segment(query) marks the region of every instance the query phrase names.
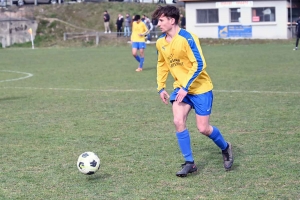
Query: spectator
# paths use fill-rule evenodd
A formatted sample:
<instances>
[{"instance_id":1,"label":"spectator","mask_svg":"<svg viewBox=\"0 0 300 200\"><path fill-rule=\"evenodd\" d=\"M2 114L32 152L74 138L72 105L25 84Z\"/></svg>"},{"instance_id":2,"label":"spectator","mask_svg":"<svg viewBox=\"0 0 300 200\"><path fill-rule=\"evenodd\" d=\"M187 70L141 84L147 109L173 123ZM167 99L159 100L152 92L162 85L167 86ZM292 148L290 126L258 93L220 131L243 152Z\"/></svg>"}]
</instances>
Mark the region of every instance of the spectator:
<instances>
[{"instance_id":1,"label":"spectator","mask_svg":"<svg viewBox=\"0 0 300 200\"><path fill-rule=\"evenodd\" d=\"M158 0L158 3L165 4L166 4L166 0Z\"/></svg>"},{"instance_id":2,"label":"spectator","mask_svg":"<svg viewBox=\"0 0 300 200\"><path fill-rule=\"evenodd\" d=\"M124 25L124 37L129 37L130 35L130 28L132 24L131 25L132 20L129 14L127 13L125 18L124 21L125 22Z\"/></svg>"},{"instance_id":3,"label":"spectator","mask_svg":"<svg viewBox=\"0 0 300 200\"><path fill-rule=\"evenodd\" d=\"M180 24L181 28L186 29L186 18L182 15L184 14L180 14Z\"/></svg>"},{"instance_id":4,"label":"spectator","mask_svg":"<svg viewBox=\"0 0 300 200\"><path fill-rule=\"evenodd\" d=\"M146 15L142 15L141 20L141 21L145 23L145 21L147 18L147 16Z\"/></svg>"},{"instance_id":5,"label":"spectator","mask_svg":"<svg viewBox=\"0 0 300 200\"><path fill-rule=\"evenodd\" d=\"M153 29L152 28L153 37L157 38L158 37L157 34L156 27L158 23L158 20L153 18L152 17L152 21Z\"/></svg>"},{"instance_id":6,"label":"spectator","mask_svg":"<svg viewBox=\"0 0 300 200\"><path fill-rule=\"evenodd\" d=\"M110 16L107 11L106 9L104 12L103 18L104 20L105 33L104 31L105 35L107 33L111 33L111 30L109 25L110 21Z\"/></svg>"},{"instance_id":7,"label":"spectator","mask_svg":"<svg viewBox=\"0 0 300 200\"><path fill-rule=\"evenodd\" d=\"M116 22L117 30L117 37L121 36L122 34L123 20L124 22L123 16L120 14L119 14Z\"/></svg>"},{"instance_id":8,"label":"spectator","mask_svg":"<svg viewBox=\"0 0 300 200\"><path fill-rule=\"evenodd\" d=\"M292 50L298 50L298 46L300 35L300 15L296 22L296 38L297 36L295 48Z\"/></svg>"},{"instance_id":9,"label":"spectator","mask_svg":"<svg viewBox=\"0 0 300 200\"><path fill-rule=\"evenodd\" d=\"M147 39L146 43L150 43L151 39L151 33L153 29L153 25L149 18L146 18L145 21L145 23L148 29L149 33L147 35Z\"/></svg>"}]
</instances>

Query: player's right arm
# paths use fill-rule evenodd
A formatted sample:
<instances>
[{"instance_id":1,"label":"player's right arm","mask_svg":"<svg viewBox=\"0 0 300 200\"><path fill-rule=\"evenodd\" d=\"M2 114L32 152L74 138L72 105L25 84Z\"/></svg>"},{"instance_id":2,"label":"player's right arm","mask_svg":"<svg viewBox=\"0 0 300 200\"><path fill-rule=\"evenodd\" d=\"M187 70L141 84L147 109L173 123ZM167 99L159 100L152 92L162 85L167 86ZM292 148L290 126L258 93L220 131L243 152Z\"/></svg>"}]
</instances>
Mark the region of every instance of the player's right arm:
<instances>
[{"instance_id":1,"label":"player's right arm","mask_svg":"<svg viewBox=\"0 0 300 200\"><path fill-rule=\"evenodd\" d=\"M168 104L169 94L164 90L160 93L160 97L163 102L163 103Z\"/></svg>"},{"instance_id":2,"label":"player's right arm","mask_svg":"<svg viewBox=\"0 0 300 200\"><path fill-rule=\"evenodd\" d=\"M157 54L158 54L157 67L157 91L160 92L166 88L166 81L168 76L169 70L163 57L161 54L162 53L158 51Z\"/></svg>"},{"instance_id":3,"label":"player's right arm","mask_svg":"<svg viewBox=\"0 0 300 200\"><path fill-rule=\"evenodd\" d=\"M165 91L166 85L166 81L168 76L169 70L169 69L162 54L159 49L160 49L159 45L157 43L157 52L158 56L157 65L157 90L160 95L161 100L166 104L168 104L168 103L167 99L169 98L169 94Z\"/></svg>"},{"instance_id":4,"label":"player's right arm","mask_svg":"<svg viewBox=\"0 0 300 200\"><path fill-rule=\"evenodd\" d=\"M137 25L135 21L134 20L132 24L131 35L131 42L136 42L137 40L136 39L136 35L139 33L136 33L136 27Z\"/></svg>"}]
</instances>

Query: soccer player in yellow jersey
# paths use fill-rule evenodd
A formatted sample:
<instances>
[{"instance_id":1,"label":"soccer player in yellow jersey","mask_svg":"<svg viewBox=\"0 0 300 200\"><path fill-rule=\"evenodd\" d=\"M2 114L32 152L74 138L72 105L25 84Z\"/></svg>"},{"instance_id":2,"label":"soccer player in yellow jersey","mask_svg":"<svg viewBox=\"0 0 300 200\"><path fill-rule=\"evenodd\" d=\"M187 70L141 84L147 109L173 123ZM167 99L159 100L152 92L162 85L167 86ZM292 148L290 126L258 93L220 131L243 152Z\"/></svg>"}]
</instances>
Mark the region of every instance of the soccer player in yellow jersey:
<instances>
[{"instance_id":1,"label":"soccer player in yellow jersey","mask_svg":"<svg viewBox=\"0 0 300 200\"><path fill-rule=\"evenodd\" d=\"M209 120L212 108L213 100L213 92L212 94L213 85L209 76L206 70L206 64L200 44L199 40L197 36L179 27L178 23L180 15L177 7L169 5L165 6L161 6L154 11L152 17L158 20L158 26L163 33L156 42L156 46L158 54L157 67L157 80L158 90L161 100L168 105L168 98L172 104L173 120L175 125L178 144L185 161L182 165L182 169L175 174L179 177L185 177L190 173L197 172L197 166L195 165L191 146L189 131L186 126L186 121L191 109L195 109L197 127L199 132L210 138L222 151L223 159L223 163L225 170L230 170L233 163L233 156L231 144L225 140L217 127L210 125ZM165 89L167 77L170 72L174 79L174 91L169 95Z\"/></svg>"},{"instance_id":2,"label":"soccer player in yellow jersey","mask_svg":"<svg viewBox=\"0 0 300 200\"><path fill-rule=\"evenodd\" d=\"M139 65L137 69L136 70L137 72L141 72L143 68L144 60L144 49L146 48L145 37L148 33L149 32L147 26L141 20L140 15L135 15L134 21L132 25L131 44L132 42L132 54L134 57L139 63ZM139 50L140 55L137 54L137 51Z\"/></svg>"}]
</instances>

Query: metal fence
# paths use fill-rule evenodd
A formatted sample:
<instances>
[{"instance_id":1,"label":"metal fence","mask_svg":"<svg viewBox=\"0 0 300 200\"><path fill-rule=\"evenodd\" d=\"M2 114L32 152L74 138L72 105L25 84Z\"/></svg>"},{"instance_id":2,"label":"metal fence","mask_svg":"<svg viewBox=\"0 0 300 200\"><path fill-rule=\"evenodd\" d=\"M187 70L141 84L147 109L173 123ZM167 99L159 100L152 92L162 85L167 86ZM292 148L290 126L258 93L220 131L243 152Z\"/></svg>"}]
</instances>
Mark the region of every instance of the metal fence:
<instances>
[{"instance_id":1,"label":"metal fence","mask_svg":"<svg viewBox=\"0 0 300 200\"><path fill-rule=\"evenodd\" d=\"M84 40L86 41L95 40L95 44L98 45L100 40L100 34L101 36L100 32L78 32L74 33L64 33L63 37L64 41L69 40Z\"/></svg>"},{"instance_id":2,"label":"metal fence","mask_svg":"<svg viewBox=\"0 0 300 200\"><path fill-rule=\"evenodd\" d=\"M64 33L63 37L64 41L71 40L91 41L92 41L96 44L94 45L99 45L102 43L107 43L108 41L120 43L126 43L130 42L130 37L126 36L124 36L124 32L113 32L109 33L99 32L74 32L72 33ZM161 34L161 32L159 31L151 31L149 36L145 36L146 43L155 43L157 39Z\"/></svg>"},{"instance_id":3,"label":"metal fence","mask_svg":"<svg viewBox=\"0 0 300 200\"><path fill-rule=\"evenodd\" d=\"M296 26L297 25L291 25L293 26L288 25L288 28L287 26L289 36L287 37L292 38L296 38L297 37Z\"/></svg>"}]
</instances>

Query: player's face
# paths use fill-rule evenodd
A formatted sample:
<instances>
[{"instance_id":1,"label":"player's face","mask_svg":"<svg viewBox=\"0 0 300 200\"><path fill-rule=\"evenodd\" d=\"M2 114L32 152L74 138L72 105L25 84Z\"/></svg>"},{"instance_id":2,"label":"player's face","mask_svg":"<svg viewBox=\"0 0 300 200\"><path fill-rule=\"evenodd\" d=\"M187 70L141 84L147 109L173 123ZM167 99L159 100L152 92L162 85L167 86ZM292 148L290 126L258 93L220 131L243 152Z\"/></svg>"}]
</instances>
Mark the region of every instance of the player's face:
<instances>
[{"instance_id":1,"label":"player's face","mask_svg":"<svg viewBox=\"0 0 300 200\"><path fill-rule=\"evenodd\" d=\"M175 20L173 18L167 17L163 15L159 18L158 23L158 25L162 32L165 32L163 33L170 31L175 23Z\"/></svg>"}]
</instances>

